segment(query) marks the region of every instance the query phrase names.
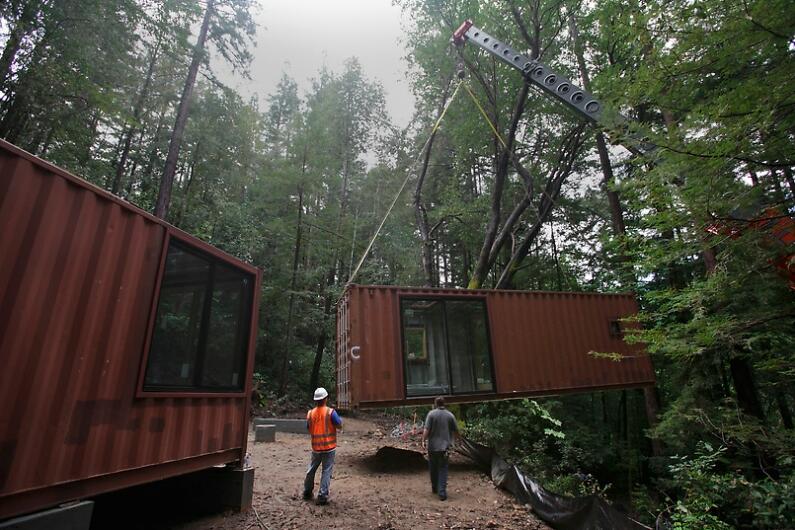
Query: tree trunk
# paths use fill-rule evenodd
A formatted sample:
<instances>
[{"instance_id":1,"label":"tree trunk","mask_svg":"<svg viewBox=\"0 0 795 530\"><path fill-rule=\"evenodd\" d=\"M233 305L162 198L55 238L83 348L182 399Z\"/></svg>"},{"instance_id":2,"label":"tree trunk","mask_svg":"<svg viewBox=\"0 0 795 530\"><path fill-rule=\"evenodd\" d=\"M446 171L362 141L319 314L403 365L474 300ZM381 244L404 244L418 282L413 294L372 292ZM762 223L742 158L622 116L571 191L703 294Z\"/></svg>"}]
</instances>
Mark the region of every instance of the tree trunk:
<instances>
[{"instance_id":1,"label":"tree trunk","mask_svg":"<svg viewBox=\"0 0 795 530\"><path fill-rule=\"evenodd\" d=\"M765 419L763 410L755 383L752 370L750 365L746 359L736 357L730 360L730 371L735 389L738 404L744 412L755 417L764 423Z\"/></svg>"},{"instance_id":2,"label":"tree trunk","mask_svg":"<svg viewBox=\"0 0 795 530\"><path fill-rule=\"evenodd\" d=\"M526 169L512 157L514 167L523 179L525 184L525 193L520 201L514 208L505 221L502 228L493 242L489 257L488 270L491 270L494 266L501 250L504 248L505 244L513 233L514 228L518 222L521 216L532 203L533 199L533 184L532 177Z\"/></svg>"},{"instance_id":3,"label":"tree trunk","mask_svg":"<svg viewBox=\"0 0 795 530\"><path fill-rule=\"evenodd\" d=\"M628 417L627 394L627 390L622 390L619 402L618 414L619 436L622 441L626 442L628 439Z\"/></svg>"},{"instance_id":4,"label":"tree trunk","mask_svg":"<svg viewBox=\"0 0 795 530\"><path fill-rule=\"evenodd\" d=\"M0 57L0 88L4 94L8 94L7 86L12 74L12 67L22 44L23 39L31 33L35 21L36 15L40 8L41 2L40 0L27 1L23 8L19 18L14 24L13 28L10 32L1 56Z\"/></svg>"},{"instance_id":5,"label":"tree trunk","mask_svg":"<svg viewBox=\"0 0 795 530\"><path fill-rule=\"evenodd\" d=\"M657 425L659 416L660 402L656 387L644 387L643 391L646 414L649 426L653 428ZM662 443L656 437L651 437L652 455L655 456L661 456L663 451Z\"/></svg>"},{"instance_id":6,"label":"tree trunk","mask_svg":"<svg viewBox=\"0 0 795 530\"><path fill-rule=\"evenodd\" d=\"M157 145L163 129L165 116L165 108L159 114L155 132L152 138L151 146L147 160L146 166L144 166L141 182L143 183L151 178L153 174L158 152ZM132 179L128 183L128 188L132 183ZM133 177L135 173L131 172L131 177ZM140 138L143 139L143 133Z\"/></svg>"},{"instance_id":7,"label":"tree trunk","mask_svg":"<svg viewBox=\"0 0 795 530\"><path fill-rule=\"evenodd\" d=\"M422 166L418 176L413 198L413 204L415 212L415 217L421 240L421 249L422 263L426 287L431 287L435 286L435 281L432 254L433 256L433 242L430 235L430 229L428 221L427 211L422 202L422 191L429 164L432 149L437 132L435 129L428 140L425 152L423 158ZM448 81L437 111L437 116L441 114L447 102L450 86L450 82Z\"/></svg>"},{"instance_id":8,"label":"tree trunk","mask_svg":"<svg viewBox=\"0 0 795 530\"><path fill-rule=\"evenodd\" d=\"M784 167L783 171L784 175L789 187L792 198L792 202L795 203L795 178L793 178L793 174L790 167Z\"/></svg>"},{"instance_id":9,"label":"tree trunk","mask_svg":"<svg viewBox=\"0 0 795 530\"><path fill-rule=\"evenodd\" d=\"M22 31L20 25L22 21L20 20L10 34L6 43L2 56L0 56L0 85L5 89L7 82L11 76L11 68L21 45L22 35Z\"/></svg>"},{"instance_id":10,"label":"tree trunk","mask_svg":"<svg viewBox=\"0 0 795 530\"><path fill-rule=\"evenodd\" d=\"M355 210L353 217L353 232L352 234L351 245L349 263L348 277L352 277L354 264L357 239L357 226L359 215L359 211Z\"/></svg>"},{"instance_id":11,"label":"tree trunk","mask_svg":"<svg viewBox=\"0 0 795 530\"><path fill-rule=\"evenodd\" d=\"M749 172L749 176L751 180L752 184L752 186L758 186L759 184L759 178L756 172L752 169L750 169Z\"/></svg>"},{"instance_id":12,"label":"tree trunk","mask_svg":"<svg viewBox=\"0 0 795 530\"><path fill-rule=\"evenodd\" d=\"M787 429L793 429L793 420L791 412L787 402L786 395L782 390L776 390L775 394L775 398L777 403L784 427Z\"/></svg>"},{"instance_id":13,"label":"tree trunk","mask_svg":"<svg viewBox=\"0 0 795 530\"><path fill-rule=\"evenodd\" d=\"M552 221L550 224L550 230L551 244L553 256L553 261L555 265L556 279L556 287L557 291L562 291L562 274L558 252L556 242L554 231L554 224Z\"/></svg>"},{"instance_id":14,"label":"tree trunk","mask_svg":"<svg viewBox=\"0 0 795 530\"><path fill-rule=\"evenodd\" d=\"M463 267L463 276L464 280L463 284L468 285L470 280L471 256L468 250L464 246L463 251L462 259Z\"/></svg>"},{"instance_id":15,"label":"tree trunk","mask_svg":"<svg viewBox=\"0 0 795 530\"><path fill-rule=\"evenodd\" d=\"M611 162L603 133L598 130L595 134L596 146L603 175L602 186L607 196L611 214L611 220L614 232L619 237L623 236L626 232L625 224L619 196L612 188L614 181L614 175ZM591 92L590 77L584 57L583 50L579 40L579 34L574 16L572 14L569 18L569 27L573 46L584 88ZM627 260L623 253L619 256L622 264Z\"/></svg>"},{"instance_id":16,"label":"tree trunk","mask_svg":"<svg viewBox=\"0 0 795 530\"><path fill-rule=\"evenodd\" d=\"M48 130L47 134L46 134L41 148L38 153L39 156L44 157L48 151L51 145L52 139L55 129L52 125Z\"/></svg>"},{"instance_id":17,"label":"tree trunk","mask_svg":"<svg viewBox=\"0 0 795 530\"><path fill-rule=\"evenodd\" d=\"M100 115L99 111L95 111L91 116L90 120L88 123L88 128L91 140L86 145L79 157L79 163L81 168L86 168L88 165L92 157L92 148L97 137Z\"/></svg>"},{"instance_id":18,"label":"tree trunk","mask_svg":"<svg viewBox=\"0 0 795 530\"><path fill-rule=\"evenodd\" d=\"M4 86L4 100L2 104L3 117L0 123L0 136L12 143L17 143L31 115L24 79L18 79L16 89L13 93ZM45 50L49 47L50 34L46 32L30 54L30 64L37 64L42 61Z\"/></svg>"},{"instance_id":19,"label":"tree trunk","mask_svg":"<svg viewBox=\"0 0 795 530\"><path fill-rule=\"evenodd\" d=\"M334 254L326 279L326 284L322 291L324 299L323 323L317 341L313 369L310 380L310 386L317 385L321 365L327 339L327 334L326 330L331 313L332 303L332 295L329 290L335 283L338 271L342 271L344 266L338 248ZM350 169L348 128L345 128L346 139L343 148L342 175L343 179L340 191L340 209L337 226L336 233L341 233L342 225L347 209L349 201Z\"/></svg>"},{"instance_id":20,"label":"tree trunk","mask_svg":"<svg viewBox=\"0 0 795 530\"><path fill-rule=\"evenodd\" d=\"M523 239L503 269L499 277L495 286L496 289L508 289L512 287L513 277L520 264L525 258L529 252L531 246L540 232L544 222L546 222L550 216L554 205L553 201L557 199L565 176L549 181L547 188L551 192L547 197L546 193L541 199L538 218Z\"/></svg>"},{"instance_id":21,"label":"tree trunk","mask_svg":"<svg viewBox=\"0 0 795 530\"><path fill-rule=\"evenodd\" d=\"M172 133L167 157L160 185L157 201L154 212L155 216L165 219L167 215L170 203L174 177L177 165L181 143L188 116L191 97L200 65L205 55L204 50L215 0L207 0L207 5L200 31L196 44L181 98L179 104L174 129Z\"/></svg>"},{"instance_id":22,"label":"tree trunk","mask_svg":"<svg viewBox=\"0 0 795 530\"><path fill-rule=\"evenodd\" d=\"M528 85L525 81L517 96L506 141L496 166L489 221L487 225L482 247L468 286L471 289L477 289L481 287L489 271L489 261L500 224L502 195L507 175L509 163L513 155L512 150L518 125L524 110L528 92Z\"/></svg>"},{"instance_id":23,"label":"tree trunk","mask_svg":"<svg viewBox=\"0 0 795 530\"><path fill-rule=\"evenodd\" d=\"M292 267L288 308L286 345L283 354L280 382L280 394L285 394L288 379L287 374L288 363L292 344L292 335L294 308L294 301L297 282L297 273L300 255L302 231L303 199L303 185L299 183L298 190L298 197L299 199L298 206L296 232L296 237Z\"/></svg>"},{"instance_id":24,"label":"tree trunk","mask_svg":"<svg viewBox=\"0 0 795 530\"><path fill-rule=\"evenodd\" d=\"M503 289L508 288L512 285L513 277L521 262L525 259L543 224L548 220L555 205L555 201L559 195L563 183L570 173L575 159L582 144L582 132L585 125L579 125L570 132L564 145L560 150L555 168L548 178L544 191L541 195L538 206L538 218L515 251L503 269L496 284L496 289Z\"/></svg>"},{"instance_id":25,"label":"tree trunk","mask_svg":"<svg viewBox=\"0 0 795 530\"><path fill-rule=\"evenodd\" d=\"M755 383L751 366L745 358L735 357L729 361L730 372L738 404L743 411L756 417L764 423L765 419L763 409L759 397L758 391ZM703 252L707 275L713 274L716 266L716 261L714 252L711 248L707 248Z\"/></svg>"},{"instance_id":26,"label":"tree trunk","mask_svg":"<svg viewBox=\"0 0 795 530\"><path fill-rule=\"evenodd\" d=\"M122 149L116 164L115 173L111 188L111 193L118 195L120 191L123 178L132 143L143 109L153 78L154 69L156 64L159 50L162 40L162 32L158 38L150 54L150 58L146 77L141 91L136 99L133 110L133 124L126 127L122 141Z\"/></svg>"},{"instance_id":27,"label":"tree trunk","mask_svg":"<svg viewBox=\"0 0 795 530\"><path fill-rule=\"evenodd\" d=\"M706 247L702 249L702 257L704 261L706 271L708 275L712 273L715 269L717 265L717 261L715 249L711 247Z\"/></svg>"},{"instance_id":28,"label":"tree trunk","mask_svg":"<svg viewBox=\"0 0 795 530\"><path fill-rule=\"evenodd\" d=\"M197 142L193 150L190 164L188 168L188 173L184 188L184 199L174 222L175 226L181 226L185 213L189 211L190 207L191 191L192 191L195 174L195 168L197 164L201 146L201 142Z\"/></svg>"},{"instance_id":29,"label":"tree trunk","mask_svg":"<svg viewBox=\"0 0 795 530\"><path fill-rule=\"evenodd\" d=\"M310 381L310 389L313 390L319 386L319 374L321 366L327 338L326 330L332 305L332 298L330 293L327 293L324 300L324 319L322 329L317 342L315 356Z\"/></svg>"}]
</instances>

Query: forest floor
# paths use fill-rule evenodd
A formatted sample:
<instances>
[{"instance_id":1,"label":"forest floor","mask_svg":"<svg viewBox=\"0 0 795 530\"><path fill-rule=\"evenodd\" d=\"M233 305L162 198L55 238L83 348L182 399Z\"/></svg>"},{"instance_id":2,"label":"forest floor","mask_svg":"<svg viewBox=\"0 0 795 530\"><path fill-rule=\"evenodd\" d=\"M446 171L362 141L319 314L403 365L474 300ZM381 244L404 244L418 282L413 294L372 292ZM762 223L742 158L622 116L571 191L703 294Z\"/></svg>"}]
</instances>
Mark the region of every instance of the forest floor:
<instances>
[{"instance_id":1,"label":"forest floor","mask_svg":"<svg viewBox=\"0 0 795 530\"><path fill-rule=\"evenodd\" d=\"M548 528L508 494L495 488L489 478L460 455L454 454L451 459L447 501L442 502L431 492L425 459L414 453L395 451L387 458L378 450L386 446L417 451L421 450L415 437L393 437L385 432L388 428L367 419L346 418L343 432L339 434L336 460L328 505L319 506L301 499L303 477L311 454L307 435L277 433L276 443L253 443L253 433L249 439L249 450L256 468L253 505L254 509L245 514L231 513L196 519L176 526L181 530L282 529L413 529L513 529L526 528L539 530ZM315 484L321 476L318 471Z\"/></svg>"}]
</instances>

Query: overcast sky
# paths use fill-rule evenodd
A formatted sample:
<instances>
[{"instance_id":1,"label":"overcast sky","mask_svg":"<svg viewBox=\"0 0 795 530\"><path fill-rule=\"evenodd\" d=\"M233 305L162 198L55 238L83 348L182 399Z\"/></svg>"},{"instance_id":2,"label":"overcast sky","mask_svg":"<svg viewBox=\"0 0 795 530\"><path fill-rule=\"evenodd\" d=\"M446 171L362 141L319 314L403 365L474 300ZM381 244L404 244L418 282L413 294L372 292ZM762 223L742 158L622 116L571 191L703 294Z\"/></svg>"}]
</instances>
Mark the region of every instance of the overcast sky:
<instances>
[{"instance_id":1,"label":"overcast sky","mask_svg":"<svg viewBox=\"0 0 795 530\"><path fill-rule=\"evenodd\" d=\"M392 5L391 0L259 0L260 6L256 18L258 28L250 81L236 76L226 81L243 95L258 94L264 111L266 97L273 92L283 72L295 79L302 95L311 85L310 81L324 64L332 71L341 72L345 59L355 56L360 60L364 73L369 79L380 81L386 92L387 111L396 125L404 127L411 118L414 102L405 74L406 69L404 40L401 35L401 26L404 21L400 8Z\"/></svg>"}]
</instances>

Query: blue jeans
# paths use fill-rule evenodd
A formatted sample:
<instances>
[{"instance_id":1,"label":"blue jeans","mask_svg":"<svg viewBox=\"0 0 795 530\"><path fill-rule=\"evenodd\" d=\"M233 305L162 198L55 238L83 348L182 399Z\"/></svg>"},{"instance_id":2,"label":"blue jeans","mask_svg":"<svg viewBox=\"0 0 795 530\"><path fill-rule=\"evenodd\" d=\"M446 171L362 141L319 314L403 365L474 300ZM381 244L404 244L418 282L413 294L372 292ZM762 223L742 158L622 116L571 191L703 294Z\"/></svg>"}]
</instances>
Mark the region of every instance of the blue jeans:
<instances>
[{"instance_id":1,"label":"blue jeans","mask_svg":"<svg viewBox=\"0 0 795 530\"><path fill-rule=\"evenodd\" d=\"M327 498L329 494L329 490L335 458L335 450L325 452L312 452L310 464L308 468L304 484L304 494L311 494L314 488L314 480L317 469L322 464L322 471L318 496Z\"/></svg>"},{"instance_id":2,"label":"blue jeans","mask_svg":"<svg viewBox=\"0 0 795 530\"><path fill-rule=\"evenodd\" d=\"M432 490L442 496L446 497L446 492L448 473L448 457L446 452L429 452L429 465Z\"/></svg>"}]
</instances>

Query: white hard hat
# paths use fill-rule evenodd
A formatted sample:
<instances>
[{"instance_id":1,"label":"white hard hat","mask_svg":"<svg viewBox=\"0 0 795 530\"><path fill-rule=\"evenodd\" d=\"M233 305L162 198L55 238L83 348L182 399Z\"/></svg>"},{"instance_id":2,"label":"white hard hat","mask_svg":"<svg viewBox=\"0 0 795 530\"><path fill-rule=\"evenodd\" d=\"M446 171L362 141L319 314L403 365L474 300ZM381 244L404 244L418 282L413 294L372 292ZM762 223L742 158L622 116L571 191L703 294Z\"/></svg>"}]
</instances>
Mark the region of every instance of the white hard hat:
<instances>
[{"instance_id":1,"label":"white hard hat","mask_svg":"<svg viewBox=\"0 0 795 530\"><path fill-rule=\"evenodd\" d=\"M328 397L328 393L325 388L321 387L320 387L315 390L314 395L314 400L317 401L324 399Z\"/></svg>"}]
</instances>

